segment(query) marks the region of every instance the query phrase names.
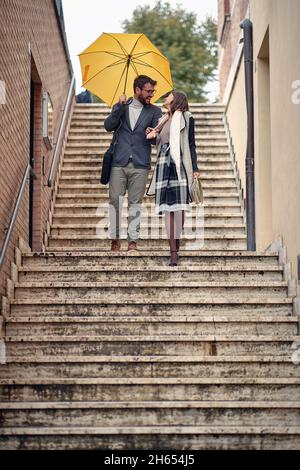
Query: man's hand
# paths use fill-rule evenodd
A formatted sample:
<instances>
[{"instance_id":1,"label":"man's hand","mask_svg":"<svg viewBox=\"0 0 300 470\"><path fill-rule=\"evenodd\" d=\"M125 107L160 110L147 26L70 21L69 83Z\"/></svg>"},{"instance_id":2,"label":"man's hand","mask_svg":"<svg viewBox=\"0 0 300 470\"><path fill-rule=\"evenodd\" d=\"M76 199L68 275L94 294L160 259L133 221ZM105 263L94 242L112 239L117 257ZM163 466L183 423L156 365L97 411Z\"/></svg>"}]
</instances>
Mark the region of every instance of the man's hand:
<instances>
[{"instance_id":1,"label":"man's hand","mask_svg":"<svg viewBox=\"0 0 300 470\"><path fill-rule=\"evenodd\" d=\"M146 131L146 138L149 139L149 140L157 137L157 132L154 128L150 127L147 127L145 133Z\"/></svg>"},{"instance_id":2,"label":"man's hand","mask_svg":"<svg viewBox=\"0 0 300 470\"><path fill-rule=\"evenodd\" d=\"M197 171L193 173L193 178L195 179L200 178L200 173L201 172Z\"/></svg>"},{"instance_id":3,"label":"man's hand","mask_svg":"<svg viewBox=\"0 0 300 470\"><path fill-rule=\"evenodd\" d=\"M119 100L119 104L124 104L127 100L126 95L124 94L120 96Z\"/></svg>"}]
</instances>

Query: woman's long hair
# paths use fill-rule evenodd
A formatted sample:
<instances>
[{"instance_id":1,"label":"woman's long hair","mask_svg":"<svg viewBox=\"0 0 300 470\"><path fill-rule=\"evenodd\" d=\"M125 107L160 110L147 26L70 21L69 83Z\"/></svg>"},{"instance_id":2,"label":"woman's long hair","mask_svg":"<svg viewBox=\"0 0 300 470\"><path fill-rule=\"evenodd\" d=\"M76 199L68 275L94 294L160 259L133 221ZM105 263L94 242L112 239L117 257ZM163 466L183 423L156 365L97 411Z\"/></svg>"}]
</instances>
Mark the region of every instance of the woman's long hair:
<instances>
[{"instance_id":1,"label":"woman's long hair","mask_svg":"<svg viewBox=\"0 0 300 470\"><path fill-rule=\"evenodd\" d=\"M170 108L171 114L174 114L175 111L178 110L182 112L188 111L189 110L189 106L187 97L184 93L172 90L174 91L170 92L173 94L174 98L173 102L170 104Z\"/></svg>"}]
</instances>

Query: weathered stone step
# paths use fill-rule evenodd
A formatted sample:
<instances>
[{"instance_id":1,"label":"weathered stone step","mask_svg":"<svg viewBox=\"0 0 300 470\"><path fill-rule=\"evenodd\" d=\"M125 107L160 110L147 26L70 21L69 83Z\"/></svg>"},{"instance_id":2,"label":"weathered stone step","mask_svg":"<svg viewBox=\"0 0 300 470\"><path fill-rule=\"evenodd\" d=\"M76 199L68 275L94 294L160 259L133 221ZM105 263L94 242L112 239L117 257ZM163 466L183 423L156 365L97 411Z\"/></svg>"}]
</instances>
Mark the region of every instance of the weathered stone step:
<instances>
[{"instance_id":1,"label":"weathered stone step","mask_svg":"<svg viewBox=\"0 0 300 470\"><path fill-rule=\"evenodd\" d=\"M79 184L74 185L72 184L65 184L59 186L58 191L58 195L67 193L71 194L80 192L82 194L93 194L91 193L107 194L108 190L108 186L99 184L92 185L88 184L89 185ZM223 187L219 185L216 187L214 187L209 184L205 183L203 187L204 198L207 193L217 196L223 194L232 194L237 192L237 188L235 184L234 185L230 184L230 185L227 184Z\"/></svg>"},{"instance_id":2,"label":"weathered stone step","mask_svg":"<svg viewBox=\"0 0 300 470\"><path fill-rule=\"evenodd\" d=\"M111 315L117 318L125 316L134 316L139 317L145 315L154 317L164 315L181 315L183 311L187 316L204 316L208 314L231 316L261 314L277 316L284 315L289 316L293 314L293 300L290 298L273 298L265 299L252 297L242 301L234 297L230 299L214 299L213 303L206 300L195 300L188 298L183 302L180 300L167 298L164 302L152 303L147 300L143 303L131 302L118 303L109 300L103 302L98 299L88 300L76 298L63 300L59 298L54 300L35 298L26 300L14 299L10 299L11 307L11 314L18 316L30 316L34 315L46 317L50 315L64 316L64 315L87 318L102 315Z\"/></svg>"},{"instance_id":3,"label":"weathered stone step","mask_svg":"<svg viewBox=\"0 0 300 470\"><path fill-rule=\"evenodd\" d=\"M110 250L110 240L96 237L83 235L79 237L74 237L70 235L67 237L56 235L50 237L46 251L70 251L95 250ZM181 239L181 245L182 249L196 250L200 249L205 250L246 250L246 236L240 235L229 235L225 237L209 236L207 234L203 243L201 239L194 239L194 235L192 238ZM143 250L161 250L169 248L169 242L165 239L147 239L139 239L139 248Z\"/></svg>"},{"instance_id":4,"label":"weathered stone step","mask_svg":"<svg viewBox=\"0 0 300 470\"><path fill-rule=\"evenodd\" d=\"M84 223L97 224L103 221L108 222L108 210L105 212L100 212L96 215L88 215L80 213L68 213L56 214L53 216L52 223L61 224L63 223L68 224ZM242 214L223 214L225 215L210 213L211 214L205 212L204 227L214 224L221 224L222 226L230 224L244 224L244 218ZM150 213L149 217L142 212L141 223L151 220L156 223L164 223L163 215L157 215ZM196 223L196 218L197 214L191 213L186 219L185 226L188 222L192 223ZM127 211L124 209L122 212L122 218L126 220ZM198 228L202 220L197 219Z\"/></svg>"},{"instance_id":5,"label":"weathered stone step","mask_svg":"<svg viewBox=\"0 0 300 470\"><path fill-rule=\"evenodd\" d=\"M98 235L100 232L108 235L109 227L109 222L104 220L97 224L61 224L63 223L58 224L54 223L51 228L51 236L61 235L62 236L75 235L79 236L84 235ZM229 224L225 227L220 225L209 225L205 224L205 237L208 235L224 236L224 239L231 235L244 235L246 231L244 224ZM167 238L167 232L164 223L149 222L146 220L141 221L140 236L143 238L153 236L153 232L155 231L156 236L159 235L164 238ZM187 223L182 233L184 239L186 234L190 234L197 230L196 224ZM122 220L121 229L126 235L127 231L127 220L123 216Z\"/></svg>"},{"instance_id":6,"label":"weathered stone step","mask_svg":"<svg viewBox=\"0 0 300 470\"><path fill-rule=\"evenodd\" d=\"M205 280L229 280L234 279L239 280L243 279L248 280L282 280L283 276L283 268L280 266L264 266L262 271L262 266L224 266L220 267L212 266L177 266L176 270L171 270L166 266L136 266L133 272L132 266L116 266L112 265L94 266L77 266L74 264L71 272L68 266L47 266L19 267L19 281L38 281L42 278L46 281L64 280L68 281L75 278L79 281L89 281L93 282L108 279L115 278L121 281L126 280L131 281L135 281L137 277L141 281L158 279L162 280L166 279L177 280L184 279L204 281Z\"/></svg>"},{"instance_id":7,"label":"weathered stone step","mask_svg":"<svg viewBox=\"0 0 300 470\"><path fill-rule=\"evenodd\" d=\"M147 334L152 335L177 334L179 339L182 335L220 335L228 333L235 335L279 336L298 335L298 320L297 316L289 317L276 317L254 318L250 321L242 316L231 317L205 316L191 318L186 316L171 317L158 316L153 319L148 317L125 317L117 319L113 317L97 317L86 319L80 319L72 317L48 317L35 315L35 317L9 318L6 323L6 335L10 337L32 335L36 336L51 335L63 336L110 335L143 335Z\"/></svg>"},{"instance_id":8,"label":"weathered stone step","mask_svg":"<svg viewBox=\"0 0 300 470\"><path fill-rule=\"evenodd\" d=\"M47 426L51 428L65 425L72 426L128 426L204 426L208 425L218 427L227 426L229 421L231 426L275 426L281 423L286 423L290 426L298 426L300 435L300 401L293 402L239 401L210 403L210 401L183 401L179 402L175 401L139 401L135 403L123 401L117 401L105 402L83 401L75 403L55 402L40 402L16 404L0 403L0 414L3 427L30 426Z\"/></svg>"},{"instance_id":9,"label":"weathered stone step","mask_svg":"<svg viewBox=\"0 0 300 470\"><path fill-rule=\"evenodd\" d=\"M67 147L68 151L73 149L78 150L83 150L83 151L95 149L98 151L102 148L107 149L110 143L111 139L110 137L106 142L99 140L94 142L90 140L86 142L80 141L82 142L77 142L68 140ZM205 141L200 141L197 138L196 141L197 148L199 153L203 153L204 150L209 151L206 153L218 153L222 154L224 153L228 153L228 145L223 143L217 144L219 143L213 143L209 142L205 143Z\"/></svg>"},{"instance_id":10,"label":"weathered stone step","mask_svg":"<svg viewBox=\"0 0 300 470\"><path fill-rule=\"evenodd\" d=\"M69 450L105 450L109 449L117 451L121 449L128 451L128 443L130 443L130 448L136 450L157 451L158 448L167 451L171 448L179 452L188 445L188 450L256 450L260 448L272 450L294 450L300 448L299 427L294 426L288 427L282 426L228 426L224 427L214 426L188 426L184 427L172 426L119 427L71 427L72 432L66 427L45 428L29 427L4 428L5 437L0 438L0 449L7 450L44 450L48 449Z\"/></svg>"},{"instance_id":11,"label":"weathered stone step","mask_svg":"<svg viewBox=\"0 0 300 470\"><path fill-rule=\"evenodd\" d=\"M68 148L65 150L64 155L72 156L78 155L82 157L86 155L95 155L99 156L101 155L101 151L99 150L99 146L96 146L95 149L86 149L83 145L83 149L70 149L68 145ZM213 158L214 156L218 157L225 156L225 155L229 157L230 154L228 148L226 149L219 149L219 148L214 151L212 149L208 148L203 148L201 151L201 155L204 156ZM155 154L155 149L153 146L153 154Z\"/></svg>"},{"instance_id":12,"label":"weathered stone step","mask_svg":"<svg viewBox=\"0 0 300 470\"><path fill-rule=\"evenodd\" d=\"M79 141L77 142L93 140L98 141L104 141L109 142L111 139L111 134L101 131L98 127L74 128L73 130L71 126L68 136L69 141ZM226 135L224 131L215 134L207 133L202 132L198 125L196 128L195 137L199 142L206 141L216 143L220 142L227 143Z\"/></svg>"},{"instance_id":13,"label":"weathered stone step","mask_svg":"<svg viewBox=\"0 0 300 470\"><path fill-rule=\"evenodd\" d=\"M89 169L93 166L96 167L97 172L102 165L102 157L96 158L90 156L86 158L65 158L63 161L63 171L66 169ZM222 169L232 169L232 162L227 158L217 157L214 159L198 159L198 165L201 170L208 169L215 170ZM152 161L155 163L155 159L153 157Z\"/></svg>"},{"instance_id":14,"label":"weathered stone step","mask_svg":"<svg viewBox=\"0 0 300 470\"><path fill-rule=\"evenodd\" d=\"M294 450L300 448L299 427L294 426L288 427L282 426L228 426L224 427L214 426L189 426L183 427L173 426L117 427L98 428L88 427L71 427L72 432L66 427L47 428L27 427L4 428L5 437L0 438L0 449L7 450L45 450L50 448L60 450L105 450L109 449L117 451L121 449L128 451L128 443L130 443L130 449L138 450L155 451L159 448L167 451L171 448L179 452L187 446L189 450L256 450L260 448L272 450Z\"/></svg>"},{"instance_id":15,"label":"weathered stone step","mask_svg":"<svg viewBox=\"0 0 300 470\"><path fill-rule=\"evenodd\" d=\"M222 356L129 356L105 356L99 355L89 356L80 354L72 356L49 356L45 355L32 358L26 356L14 357L7 357L5 366L0 367L0 378L13 378L17 377L25 379L29 377L33 378L44 377L52 378L61 377L69 378L73 377L82 378L86 377L97 378L104 377L108 378L117 377L184 377L189 378L209 377L213 378L220 377L295 377L300 378L300 367L292 363L290 354L277 356L258 355Z\"/></svg>"},{"instance_id":16,"label":"weathered stone step","mask_svg":"<svg viewBox=\"0 0 300 470\"><path fill-rule=\"evenodd\" d=\"M62 203L64 204L55 203L54 216L63 215L67 217L72 217L72 214L98 217L98 223L101 216L108 216L109 205L108 202L103 202L99 201L99 203ZM204 216L204 218L209 215L218 215L220 216L236 214L242 216L241 207L240 203L220 203L216 202L207 204L201 208L201 214L198 210L198 218ZM150 216L156 218L154 210L155 205L151 202L144 202L141 207L141 212L143 216ZM128 207L126 207L126 201L124 198L124 204L122 212L123 217L128 214ZM196 206L189 212L192 213L196 216L197 212ZM191 216L189 213L186 219L187 219Z\"/></svg>"},{"instance_id":17,"label":"weathered stone step","mask_svg":"<svg viewBox=\"0 0 300 470\"><path fill-rule=\"evenodd\" d=\"M222 299L230 298L235 296L242 300L254 296L267 298L270 296L287 297L287 281L249 281L239 282L235 281L231 282L195 281L184 280L180 281L151 281L145 282L136 280L133 286L131 282L118 282L112 280L105 282L29 282L15 283L15 298L24 300L33 297L38 296L43 299L54 299L58 297L65 299L70 298L98 299L105 303L108 299L118 302L132 301L141 303L145 301L151 301L164 302L166 297L177 298L183 302L188 296L195 301L205 299L209 300L213 303L215 298Z\"/></svg>"},{"instance_id":18,"label":"weathered stone step","mask_svg":"<svg viewBox=\"0 0 300 470\"><path fill-rule=\"evenodd\" d=\"M106 190L102 194L100 193L89 194L71 193L60 190L56 197L56 203L62 204L67 203L95 203L99 202L108 201L109 198ZM223 204L228 203L239 203L240 199L238 194L233 192L228 192L228 194L224 193L218 194L212 194L209 196L206 194L204 194L204 206L208 203L213 203L215 202ZM145 196L144 201L150 197Z\"/></svg>"},{"instance_id":19,"label":"weathered stone step","mask_svg":"<svg viewBox=\"0 0 300 470\"><path fill-rule=\"evenodd\" d=\"M130 263L146 266L160 265L169 260L169 250L155 251L141 251L127 252L123 246L124 251L116 252L110 252L109 248L105 251L77 251L64 253L52 251L53 252L32 252L23 255L23 264L25 267L32 266L79 266L83 267L104 265L119 266L130 266ZM180 255L181 266L197 266L222 267L231 265L238 266L261 266L262 268L267 265L278 266L278 252L258 251L254 252L250 251L212 251L208 252L202 251L193 251L183 250ZM173 270L179 269L179 267L174 267Z\"/></svg>"},{"instance_id":20,"label":"weathered stone step","mask_svg":"<svg viewBox=\"0 0 300 470\"><path fill-rule=\"evenodd\" d=\"M108 401L115 399L134 402L140 400L144 401L157 400L182 400L186 401L203 400L215 401L252 400L272 401L300 401L300 379L294 378L207 378L138 378L115 378L108 379L99 378L77 379L56 378L50 379L1 379L0 394L1 401L18 401L22 400L35 401L75 401L79 400ZM67 428L69 434L71 428Z\"/></svg>"},{"instance_id":21,"label":"weathered stone step","mask_svg":"<svg viewBox=\"0 0 300 470\"><path fill-rule=\"evenodd\" d=\"M65 178L70 176L76 179L83 179L90 178L99 180L100 171L101 167L99 165L99 168L95 167L86 168L86 169L71 168L63 169L61 175L61 177ZM209 178L218 177L218 179L226 177L231 177L235 178L235 172L233 168L218 169L208 168L201 168L201 178L205 179Z\"/></svg>"},{"instance_id":22,"label":"weathered stone step","mask_svg":"<svg viewBox=\"0 0 300 470\"><path fill-rule=\"evenodd\" d=\"M299 336L289 335L277 337L273 335L248 335L244 336L231 334L225 335L168 335L155 334L142 336L124 335L102 335L94 336L88 335L84 336L74 335L18 336L6 336L6 353L11 357L23 355L41 355L46 354L75 355L81 353L85 355L125 355L157 355L216 355L220 356L233 355L259 354L276 355L292 353L292 342L300 340ZM300 398L300 386L299 388L299 400Z\"/></svg>"},{"instance_id":23,"label":"weathered stone step","mask_svg":"<svg viewBox=\"0 0 300 470\"><path fill-rule=\"evenodd\" d=\"M202 185L205 187L224 187L227 183L227 187L234 188L236 191L237 189L236 177L233 175L226 176L212 175L201 175L201 182L206 183ZM100 185L100 170L98 176L91 176L91 175L84 177L72 176L68 176L60 175L59 186L62 187L67 184L68 185L72 184L75 188L77 184L92 185ZM152 175L151 177L150 173L147 182L147 190L150 183Z\"/></svg>"}]
</instances>

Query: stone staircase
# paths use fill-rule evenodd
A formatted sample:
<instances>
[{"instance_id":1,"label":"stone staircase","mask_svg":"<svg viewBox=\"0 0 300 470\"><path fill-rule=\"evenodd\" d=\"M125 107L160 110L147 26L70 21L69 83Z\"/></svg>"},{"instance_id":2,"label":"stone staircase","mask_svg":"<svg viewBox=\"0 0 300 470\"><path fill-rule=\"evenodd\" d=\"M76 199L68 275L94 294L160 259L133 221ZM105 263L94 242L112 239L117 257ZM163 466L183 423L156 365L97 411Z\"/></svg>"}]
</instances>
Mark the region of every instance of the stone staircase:
<instances>
[{"instance_id":1,"label":"stone staircase","mask_svg":"<svg viewBox=\"0 0 300 470\"><path fill-rule=\"evenodd\" d=\"M293 312L293 299L288 296L288 285L277 252L247 252L244 214L238 179L229 151L222 118L224 109L218 105L192 105L192 111L196 120L198 158L204 189L204 205L199 216L195 208L186 223L179 267L167 267L168 254L162 218L152 215L153 199L145 198L145 212L142 219L140 251L128 253L125 239L120 253L109 252L107 205L107 188L99 185L102 152L107 148L110 137L103 129L103 121L109 110L104 105L79 105L75 108L50 221L46 252L24 254L10 302L10 315L6 324L6 365L0 366L0 449L300 449L300 366L292 361L292 345L299 341L298 318ZM205 223L199 239L195 240L194 228L198 218ZM123 214L125 232L127 211L125 202Z\"/></svg>"}]
</instances>

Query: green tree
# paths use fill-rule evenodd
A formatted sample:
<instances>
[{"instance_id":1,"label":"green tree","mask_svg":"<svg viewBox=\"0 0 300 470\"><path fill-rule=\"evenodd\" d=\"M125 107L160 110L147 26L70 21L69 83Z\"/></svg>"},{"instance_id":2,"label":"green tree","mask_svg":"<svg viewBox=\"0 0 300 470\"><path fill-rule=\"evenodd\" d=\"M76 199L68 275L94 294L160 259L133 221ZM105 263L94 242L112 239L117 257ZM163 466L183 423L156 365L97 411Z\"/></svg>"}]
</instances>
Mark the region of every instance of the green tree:
<instances>
[{"instance_id":1,"label":"green tree","mask_svg":"<svg viewBox=\"0 0 300 470\"><path fill-rule=\"evenodd\" d=\"M123 29L125 33L144 33L169 60L171 65L171 70L174 86L178 90L185 92L190 101L205 102L207 94L204 89L207 84L215 79L217 66L217 29L215 20L211 17L207 17L201 24L197 24L197 17L195 13L188 12L179 4L173 9L170 4L159 0L154 7L148 6L136 7L131 18L123 22Z\"/></svg>"}]
</instances>

